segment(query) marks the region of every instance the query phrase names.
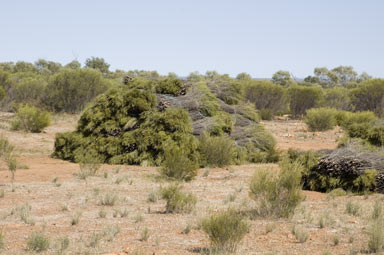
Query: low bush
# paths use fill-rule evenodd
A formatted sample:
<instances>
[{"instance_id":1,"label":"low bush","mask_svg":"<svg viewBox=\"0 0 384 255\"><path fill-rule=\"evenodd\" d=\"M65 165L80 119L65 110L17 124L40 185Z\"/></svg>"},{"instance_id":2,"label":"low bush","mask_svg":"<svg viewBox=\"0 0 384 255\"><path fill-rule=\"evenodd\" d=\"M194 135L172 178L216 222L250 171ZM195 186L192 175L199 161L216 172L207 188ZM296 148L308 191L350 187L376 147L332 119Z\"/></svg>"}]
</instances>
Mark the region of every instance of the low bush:
<instances>
[{"instance_id":1,"label":"low bush","mask_svg":"<svg viewBox=\"0 0 384 255\"><path fill-rule=\"evenodd\" d=\"M183 84L181 80L177 79L164 79L166 80L161 80L156 86L156 92L162 94L167 94L178 95L183 87Z\"/></svg>"},{"instance_id":2,"label":"low bush","mask_svg":"<svg viewBox=\"0 0 384 255\"><path fill-rule=\"evenodd\" d=\"M194 195L190 193L186 193L182 191L182 187L176 184L172 184L167 187L160 190L161 196L162 199L166 200L166 213L187 213L191 212L194 208L197 201L197 199Z\"/></svg>"},{"instance_id":3,"label":"low bush","mask_svg":"<svg viewBox=\"0 0 384 255\"><path fill-rule=\"evenodd\" d=\"M199 139L199 145L198 149L200 153L201 157L201 165L208 166L221 167L229 165L233 162L235 154L235 148L234 141L227 136L210 136L203 133Z\"/></svg>"},{"instance_id":4,"label":"low bush","mask_svg":"<svg viewBox=\"0 0 384 255\"><path fill-rule=\"evenodd\" d=\"M308 126L311 132L312 131L324 131L328 130L333 129L336 125L335 113L338 112L334 109L328 108L315 108L307 110L306 115L304 121Z\"/></svg>"},{"instance_id":5,"label":"low bush","mask_svg":"<svg viewBox=\"0 0 384 255\"><path fill-rule=\"evenodd\" d=\"M261 109L259 112L260 116L262 120L272 120L273 116L273 112L269 109Z\"/></svg>"},{"instance_id":6,"label":"low bush","mask_svg":"<svg viewBox=\"0 0 384 255\"><path fill-rule=\"evenodd\" d=\"M301 202L303 198L301 191L301 173L304 167L298 162L294 162L292 163L285 159L280 165L280 171L278 174L269 169L256 171L250 183L250 197L258 203L257 214L263 216L272 216L288 218L293 215L295 209Z\"/></svg>"},{"instance_id":7,"label":"low bush","mask_svg":"<svg viewBox=\"0 0 384 255\"><path fill-rule=\"evenodd\" d=\"M239 243L248 232L249 231L249 227L242 214L230 208L229 210L216 213L202 220L201 225L202 229L208 236L212 245L212 251L215 255L216 253L223 254L220 252L235 252Z\"/></svg>"},{"instance_id":8,"label":"low bush","mask_svg":"<svg viewBox=\"0 0 384 255\"><path fill-rule=\"evenodd\" d=\"M193 179L197 174L198 164L190 159L183 150L177 147L172 147L174 148L169 149L165 152L164 159L162 166L160 170L160 174L168 178L179 180L189 181Z\"/></svg>"},{"instance_id":9,"label":"low bush","mask_svg":"<svg viewBox=\"0 0 384 255\"><path fill-rule=\"evenodd\" d=\"M41 252L46 250L49 249L50 243L49 239L42 233L40 232L35 232L28 238L27 245L28 250L29 250L37 252Z\"/></svg>"},{"instance_id":10,"label":"low bush","mask_svg":"<svg viewBox=\"0 0 384 255\"><path fill-rule=\"evenodd\" d=\"M35 107L26 105L18 108L16 113L15 116L15 120L13 120L11 124L11 128L14 130L22 130L30 132L38 133L42 131L45 127L49 126L50 122L50 114Z\"/></svg>"}]
</instances>

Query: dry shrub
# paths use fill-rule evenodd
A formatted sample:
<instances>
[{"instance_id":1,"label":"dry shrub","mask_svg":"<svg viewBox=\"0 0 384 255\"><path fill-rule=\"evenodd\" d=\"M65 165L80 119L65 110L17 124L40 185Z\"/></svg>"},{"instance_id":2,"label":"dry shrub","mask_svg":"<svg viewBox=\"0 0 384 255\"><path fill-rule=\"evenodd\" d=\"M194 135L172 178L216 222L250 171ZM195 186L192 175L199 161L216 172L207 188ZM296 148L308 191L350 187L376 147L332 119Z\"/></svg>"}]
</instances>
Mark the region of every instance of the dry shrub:
<instances>
[{"instance_id":1,"label":"dry shrub","mask_svg":"<svg viewBox=\"0 0 384 255\"><path fill-rule=\"evenodd\" d=\"M280 164L280 172L277 174L270 169L256 171L250 183L250 197L258 203L257 214L263 216L272 216L288 218L293 215L295 208L299 205L303 198L301 191L301 174L303 167L299 162L295 162L291 163L286 160Z\"/></svg>"},{"instance_id":2,"label":"dry shrub","mask_svg":"<svg viewBox=\"0 0 384 255\"><path fill-rule=\"evenodd\" d=\"M235 252L239 243L248 232L249 231L249 227L247 223L241 213L230 208L229 210L216 213L202 220L201 225L202 229L208 236L211 242L212 246L212 252L220 254L227 252Z\"/></svg>"},{"instance_id":3,"label":"dry shrub","mask_svg":"<svg viewBox=\"0 0 384 255\"><path fill-rule=\"evenodd\" d=\"M197 199L194 195L190 193L186 193L182 191L182 187L177 184L172 184L167 187L160 190L161 196L162 199L166 200L166 213L187 213L191 212L194 208L197 201Z\"/></svg>"},{"instance_id":4,"label":"dry shrub","mask_svg":"<svg viewBox=\"0 0 384 255\"><path fill-rule=\"evenodd\" d=\"M204 166L212 166L221 167L229 165L233 162L234 157L235 149L234 141L227 136L209 136L206 134L202 134L199 139L200 143L198 148L200 152L201 158L201 164Z\"/></svg>"},{"instance_id":5,"label":"dry shrub","mask_svg":"<svg viewBox=\"0 0 384 255\"><path fill-rule=\"evenodd\" d=\"M197 171L198 167L197 163L188 158L188 156L181 148L175 147L170 149L165 152L165 157L162 168L160 170L160 174L168 178L179 180L189 181L193 179L197 175Z\"/></svg>"}]
</instances>

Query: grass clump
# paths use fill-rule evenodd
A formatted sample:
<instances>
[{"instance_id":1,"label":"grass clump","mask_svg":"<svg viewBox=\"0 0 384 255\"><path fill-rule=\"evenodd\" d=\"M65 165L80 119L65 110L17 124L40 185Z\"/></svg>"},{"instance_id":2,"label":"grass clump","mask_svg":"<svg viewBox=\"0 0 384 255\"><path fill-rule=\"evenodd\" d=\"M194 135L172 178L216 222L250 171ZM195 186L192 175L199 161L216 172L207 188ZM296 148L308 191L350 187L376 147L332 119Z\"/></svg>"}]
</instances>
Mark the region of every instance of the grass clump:
<instances>
[{"instance_id":1,"label":"grass clump","mask_svg":"<svg viewBox=\"0 0 384 255\"><path fill-rule=\"evenodd\" d=\"M71 225L73 226L78 224L80 220L80 218L82 215L83 214L79 211L78 211L74 214L73 215L71 219Z\"/></svg>"},{"instance_id":2,"label":"grass clump","mask_svg":"<svg viewBox=\"0 0 384 255\"><path fill-rule=\"evenodd\" d=\"M171 179L181 180L188 181L192 180L197 174L198 166L196 162L188 158L187 154L183 152L181 148L174 147L174 148L165 152L165 159L162 167L160 170L161 175Z\"/></svg>"},{"instance_id":3,"label":"grass clump","mask_svg":"<svg viewBox=\"0 0 384 255\"><path fill-rule=\"evenodd\" d=\"M103 206L114 206L118 200L118 196L115 193L109 192L105 194L100 196L99 198L98 205Z\"/></svg>"},{"instance_id":4,"label":"grass clump","mask_svg":"<svg viewBox=\"0 0 384 255\"><path fill-rule=\"evenodd\" d=\"M307 241L309 237L309 233L303 228L295 225L292 229L292 233L295 237L300 243L303 243Z\"/></svg>"},{"instance_id":5,"label":"grass clump","mask_svg":"<svg viewBox=\"0 0 384 255\"><path fill-rule=\"evenodd\" d=\"M311 132L312 131L324 131L332 129L336 126L336 122L335 115L337 111L337 110L329 108L315 108L307 110L306 115L304 121L308 126Z\"/></svg>"},{"instance_id":6,"label":"grass clump","mask_svg":"<svg viewBox=\"0 0 384 255\"><path fill-rule=\"evenodd\" d=\"M349 202L346 205L346 212L350 215L356 216L360 214L361 207L358 204L351 201L347 201Z\"/></svg>"},{"instance_id":7,"label":"grass clump","mask_svg":"<svg viewBox=\"0 0 384 255\"><path fill-rule=\"evenodd\" d=\"M18 108L16 114L15 113L15 118L16 119L11 122L11 129L16 130L23 130L28 132L39 133L46 127L49 126L50 122L50 114L35 107L26 105Z\"/></svg>"},{"instance_id":8,"label":"grass clump","mask_svg":"<svg viewBox=\"0 0 384 255\"><path fill-rule=\"evenodd\" d=\"M249 226L240 213L230 208L229 210L216 213L202 220L201 225L202 229L208 236L210 240L212 245L212 249L213 253L223 254L219 252L235 252L239 243L248 232L249 230Z\"/></svg>"},{"instance_id":9,"label":"grass clump","mask_svg":"<svg viewBox=\"0 0 384 255\"><path fill-rule=\"evenodd\" d=\"M186 193L182 191L182 187L177 184L172 184L165 188L162 188L160 192L161 194L161 198L165 200L166 200L166 213L187 213L191 212L194 208L197 201L197 199L194 195L190 193Z\"/></svg>"},{"instance_id":10,"label":"grass clump","mask_svg":"<svg viewBox=\"0 0 384 255\"><path fill-rule=\"evenodd\" d=\"M5 244L4 238L5 240L5 234L4 236L3 232L0 232L0 250L4 248Z\"/></svg>"},{"instance_id":11,"label":"grass clump","mask_svg":"<svg viewBox=\"0 0 384 255\"><path fill-rule=\"evenodd\" d=\"M148 228L145 228L141 233L140 241L146 241L148 240L150 235L149 230Z\"/></svg>"},{"instance_id":12,"label":"grass clump","mask_svg":"<svg viewBox=\"0 0 384 255\"><path fill-rule=\"evenodd\" d=\"M35 232L28 238L27 243L27 249L32 251L39 252L45 251L49 249L50 242L49 240L43 233L39 232Z\"/></svg>"},{"instance_id":13,"label":"grass clump","mask_svg":"<svg viewBox=\"0 0 384 255\"><path fill-rule=\"evenodd\" d=\"M201 165L206 166L221 167L229 165L233 162L235 154L235 150L234 141L227 136L223 135L224 136L210 136L204 133L199 137L199 150L201 157Z\"/></svg>"},{"instance_id":14,"label":"grass clump","mask_svg":"<svg viewBox=\"0 0 384 255\"><path fill-rule=\"evenodd\" d=\"M368 250L371 252L375 253L379 252L383 249L384 245L384 229L383 218L381 217L372 222L369 233L368 246Z\"/></svg>"},{"instance_id":15,"label":"grass clump","mask_svg":"<svg viewBox=\"0 0 384 255\"><path fill-rule=\"evenodd\" d=\"M264 216L273 216L287 218L293 215L295 208L299 205L303 198L301 191L301 176L302 166L300 163L296 162L291 163L286 160L280 164L280 171L277 175L273 170L267 169L255 172L250 184L250 197L258 202L257 214Z\"/></svg>"},{"instance_id":16,"label":"grass clump","mask_svg":"<svg viewBox=\"0 0 384 255\"><path fill-rule=\"evenodd\" d=\"M338 189L335 189L329 192L328 195L331 199L332 198L343 196L346 196L347 194L348 193L341 188L336 188Z\"/></svg>"}]
</instances>

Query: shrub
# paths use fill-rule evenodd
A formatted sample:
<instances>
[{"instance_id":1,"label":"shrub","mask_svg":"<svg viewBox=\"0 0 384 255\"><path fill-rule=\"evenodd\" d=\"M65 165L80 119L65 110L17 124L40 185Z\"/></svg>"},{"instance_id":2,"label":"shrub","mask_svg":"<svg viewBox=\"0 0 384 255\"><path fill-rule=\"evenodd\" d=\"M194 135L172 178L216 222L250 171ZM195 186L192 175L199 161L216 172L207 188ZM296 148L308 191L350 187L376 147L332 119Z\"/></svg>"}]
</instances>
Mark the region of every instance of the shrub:
<instances>
[{"instance_id":1,"label":"shrub","mask_svg":"<svg viewBox=\"0 0 384 255\"><path fill-rule=\"evenodd\" d=\"M288 90L288 91L290 98L290 108L291 112L294 116L298 116L303 115L309 109L318 106L323 98L323 93L321 88L313 86L298 86L294 85L296 86L291 86Z\"/></svg>"},{"instance_id":2,"label":"shrub","mask_svg":"<svg viewBox=\"0 0 384 255\"><path fill-rule=\"evenodd\" d=\"M68 160L77 161L76 155L87 153L91 151L96 154L101 163L122 164L137 164L160 165L164 159L165 151L169 148L180 147L192 161L197 161L197 140L193 137L191 120L187 112L182 109L169 108L163 112L155 110L156 98L148 89L144 91L123 87L110 90L96 99L94 103L83 112L78 124L77 132L58 134L55 141L55 149L53 156Z\"/></svg>"},{"instance_id":3,"label":"shrub","mask_svg":"<svg viewBox=\"0 0 384 255\"><path fill-rule=\"evenodd\" d=\"M185 193L181 191L182 187L176 184L172 184L167 187L160 190L161 196L162 199L166 200L166 213L188 213L192 211L197 201L196 197L193 194L189 193Z\"/></svg>"},{"instance_id":4,"label":"shrub","mask_svg":"<svg viewBox=\"0 0 384 255\"><path fill-rule=\"evenodd\" d=\"M202 229L208 236L211 242L213 252L232 252L236 251L238 245L243 238L249 231L249 227L241 214L233 209L229 209L229 210L216 213L202 220L201 225Z\"/></svg>"},{"instance_id":5,"label":"shrub","mask_svg":"<svg viewBox=\"0 0 384 255\"><path fill-rule=\"evenodd\" d=\"M302 200L301 187L301 173L303 168L301 164L297 162L290 163L286 160L281 163L280 168L281 168L279 174L276 174L269 169L265 170L256 171L250 183L250 197L258 202L257 213L262 216L290 217L294 212L295 208L299 205Z\"/></svg>"},{"instance_id":6,"label":"shrub","mask_svg":"<svg viewBox=\"0 0 384 255\"><path fill-rule=\"evenodd\" d=\"M324 131L329 130L334 128L336 124L336 121L335 116L336 110L328 108L315 108L307 110L306 115L304 121L308 126L311 131Z\"/></svg>"},{"instance_id":7,"label":"shrub","mask_svg":"<svg viewBox=\"0 0 384 255\"><path fill-rule=\"evenodd\" d=\"M49 248L50 242L48 238L42 233L38 232L35 232L28 238L27 245L28 250L33 250L31 251L39 252L47 250Z\"/></svg>"},{"instance_id":8,"label":"shrub","mask_svg":"<svg viewBox=\"0 0 384 255\"><path fill-rule=\"evenodd\" d=\"M77 69L75 70L67 69L55 75L50 79L45 91L45 95L43 99L44 104L49 108L57 112L77 113L84 109L85 106L96 96L106 91L108 87L108 83L99 72L91 69Z\"/></svg>"},{"instance_id":9,"label":"shrub","mask_svg":"<svg viewBox=\"0 0 384 255\"><path fill-rule=\"evenodd\" d=\"M49 126L50 122L50 114L47 112L40 110L39 109L32 106L24 105L26 106L23 106L19 107L15 115L15 119L11 124L11 128L14 130L23 130L31 132L38 133L42 131L45 127Z\"/></svg>"},{"instance_id":10,"label":"shrub","mask_svg":"<svg viewBox=\"0 0 384 255\"><path fill-rule=\"evenodd\" d=\"M262 120L272 120L273 116L273 112L269 109L260 109L259 114L260 112L260 116Z\"/></svg>"},{"instance_id":11,"label":"shrub","mask_svg":"<svg viewBox=\"0 0 384 255\"><path fill-rule=\"evenodd\" d=\"M201 164L204 166L211 166L222 167L228 165L232 163L234 159L235 146L233 140L226 136L218 136L220 137L213 136L213 137L203 133L199 139L199 145L198 149L200 153L201 157Z\"/></svg>"},{"instance_id":12,"label":"shrub","mask_svg":"<svg viewBox=\"0 0 384 255\"><path fill-rule=\"evenodd\" d=\"M166 80L161 80L156 86L156 91L157 93L166 94L178 95L183 87L183 84L181 80L177 79L164 79Z\"/></svg>"},{"instance_id":13,"label":"shrub","mask_svg":"<svg viewBox=\"0 0 384 255\"><path fill-rule=\"evenodd\" d=\"M174 148L169 149L165 152L164 159L162 166L160 170L161 175L165 176L172 179L189 181L193 179L197 175L197 171L198 167L197 163L188 158L188 155L181 149L176 147L172 147Z\"/></svg>"}]
</instances>

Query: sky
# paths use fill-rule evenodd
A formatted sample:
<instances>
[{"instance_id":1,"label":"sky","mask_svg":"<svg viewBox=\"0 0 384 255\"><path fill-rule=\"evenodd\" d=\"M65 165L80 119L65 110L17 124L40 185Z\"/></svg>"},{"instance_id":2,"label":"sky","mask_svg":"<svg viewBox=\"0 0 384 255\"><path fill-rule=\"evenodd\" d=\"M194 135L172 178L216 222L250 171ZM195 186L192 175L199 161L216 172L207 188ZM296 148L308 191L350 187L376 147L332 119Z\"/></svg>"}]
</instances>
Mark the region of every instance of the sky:
<instances>
[{"instance_id":1,"label":"sky","mask_svg":"<svg viewBox=\"0 0 384 255\"><path fill-rule=\"evenodd\" d=\"M302 78L312 74L315 67L324 67L333 68L340 65L352 65L359 74L364 71L375 77L384 77L384 0L263 0L148 0L134 1L112 0L106 1L92 0L33 0L3 0L0 6L0 62L24 60L32 63L40 58L59 62L65 64L75 59L83 63L91 56L102 57L111 65L111 69L135 70L156 70L161 74L174 72L181 76L185 76L194 71L204 73L208 70L214 70L234 76L241 72L247 72L255 78L269 78L278 70L288 70L296 77Z\"/></svg>"}]
</instances>

